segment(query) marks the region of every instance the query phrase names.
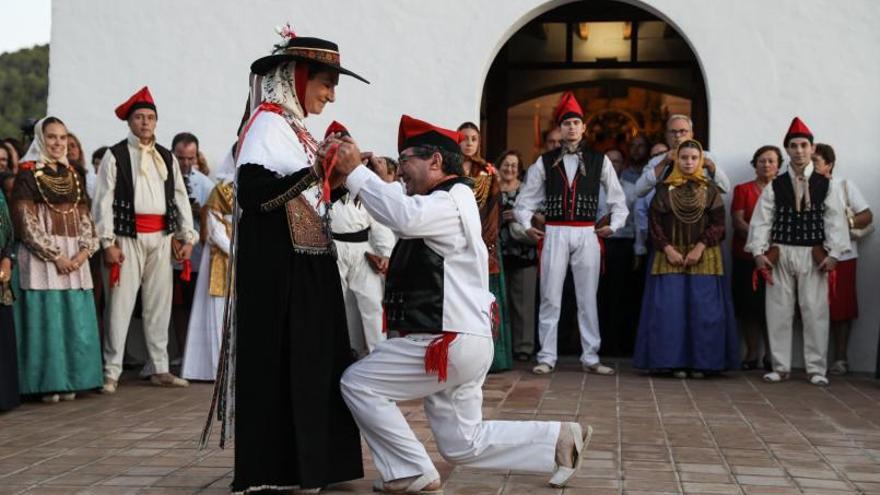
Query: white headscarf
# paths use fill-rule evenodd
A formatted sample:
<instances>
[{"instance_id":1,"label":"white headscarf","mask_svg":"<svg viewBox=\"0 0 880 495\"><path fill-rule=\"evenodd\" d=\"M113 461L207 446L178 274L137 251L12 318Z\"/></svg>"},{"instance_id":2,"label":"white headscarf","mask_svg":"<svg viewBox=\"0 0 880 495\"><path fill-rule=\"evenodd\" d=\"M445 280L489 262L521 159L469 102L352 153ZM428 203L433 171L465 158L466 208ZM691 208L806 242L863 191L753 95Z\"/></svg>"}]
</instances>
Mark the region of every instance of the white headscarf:
<instances>
[{"instance_id":1,"label":"white headscarf","mask_svg":"<svg viewBox=\"0 0 880 495\"><path fill-rule=\"evenodd\" d=\"M46 149L45 140L43 130L43 123L52 116L46 116L38 121L34 126L34 139L26 153L20 161L21 163L28 162L34 162L38 165L47 164L54 162L59 163L65 166L69 166L66 148L64 153L60 159L54 159L49 156Z\"/></svg>"},{"instance_id":2,"label":"white headscarf","mask_svg":"<svg viewBox=\"0 0 880 495\"><path fill-rule=\"evenodd\" d=\"M251 74L250 95L250 116L263 101L280 105L289 115L300 121L305 118L305 113L300 103L296 93L294 77L296 62L288 62L277 66L271 71L264 75Z\"/></svg>"}]
</instances>

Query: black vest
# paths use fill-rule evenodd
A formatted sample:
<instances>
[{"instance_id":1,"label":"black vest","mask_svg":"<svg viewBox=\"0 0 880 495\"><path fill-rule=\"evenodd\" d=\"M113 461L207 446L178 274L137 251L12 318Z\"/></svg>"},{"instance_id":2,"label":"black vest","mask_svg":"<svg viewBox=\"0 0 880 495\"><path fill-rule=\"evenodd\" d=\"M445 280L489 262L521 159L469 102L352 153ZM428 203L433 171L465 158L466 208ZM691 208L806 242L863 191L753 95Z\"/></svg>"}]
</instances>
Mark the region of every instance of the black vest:
<instances>
[{"instance_id":1,"label":"black vest","mask_svg":"<svg viewBox=\"0 0 880 495\"><path fill-rule=\"evenodd\" d=\"M772 185L775 198L775 212L771 235L771 242L777 244L800 246L807 246L822 245L825 239L824 222L824 202L828 192L830 183L827 177L815 172L811 174L808 183L811 201L811 208L802 208L799 213L795 207L795 193L790 174L786 172L773 180Z\"/></svg>"},{"instance_id":2,"label":"black vest","mask_svg":"<svg viewBox=\"0 0 880 495\"><path fill-rule=\"evenodd\" d=\"M552 150L542 155L542 160L545 171L545 216L547 222L595 222L599 204L600 181L604 159L604 155L591 150L583 142L579 148L583 165L583 173L580 166L576 169L575 176L570 181L566 174L564 165L560 157L562 149Z\"/></svg>"},{"instance_id":3,"label":"black vest","mask_svg":"<svg viewBox=\"0 0 880 495\"><path fill-rule=\"evenodd\" d=\"M132 175L131 159L126 139L109 148L116 161L116 181L114 191L113 212L114 233L118 236L137 238L134 203L134 183ZM176 231L178 226L178 212L174 202L174 185L173 162L171 153L168 149L156 144L156 148L166 165L168 172L164 185L166 209L165 217L166 233L172 233Z\"/></svg>"},{"instance_id":4,"label":"black vest","mask_svg":"<svg viewBox=\"0 0 880 495\"><path fill-rule=\"evenodd\" d=\"M444 258L425 244L424 239L402 239L397 242L391 255L385 285L383 304L387 329L411 333L442 333L443 325L444 279ZM463 183L469 185L473 183L469 178L459 177L442 183L430 191L448 191L456 184Z\"/></svg>"}]
</instances>

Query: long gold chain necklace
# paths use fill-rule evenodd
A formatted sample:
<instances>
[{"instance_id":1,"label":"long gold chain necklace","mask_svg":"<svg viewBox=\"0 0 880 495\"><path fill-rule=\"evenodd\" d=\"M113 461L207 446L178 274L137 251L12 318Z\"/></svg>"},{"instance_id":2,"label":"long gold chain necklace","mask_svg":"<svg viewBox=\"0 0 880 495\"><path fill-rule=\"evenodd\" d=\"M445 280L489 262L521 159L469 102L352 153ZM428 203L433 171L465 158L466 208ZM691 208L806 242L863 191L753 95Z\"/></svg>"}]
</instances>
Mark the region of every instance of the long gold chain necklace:
<instances>
[{"instance_id":1,"label":"long gold chain necklace","mask_svg":"<svg viewBox=\"0 0 880 495\"><path fill-rule=\"evenodd\" d=\"M480 175L474 178L474 193L476 201L479 207L481 207L485 205L489 195L493 178L493 175Z\"/></svg>"},{"instance_id":2,"label":"long gold chain necklace","mask_svg":"<svg viewBox=\"0 0 880 495\"><path fill-rule=\"evenodd\" d=\"M683 223L688 224L692 224L696 223L702 218L706 205L707 189L705 185L700 185L696 187L689 187L685 186L676 188L672 187L669 191L670 206L676 218Z\"/></svg>"},{"instance_id":3,"label":"long gold chain necklace","mask_svg":"<svg viewBox=\"0 0 880 495\"><path fill-rule=\"evenodd\" d=\"M76 209L82 197L82 190L80 186L76 171L67 164L66 169L69 175L62 177L49 177L42 170L35 173L35 182L39 193L49 209L63 216L73 213ZM68 196L71 192L76 191L76 197L70 209L66 211L57 208L51 203L42 187L44 185L54 194L59 197L63 197Z\"/></svg>"}]
</instances>

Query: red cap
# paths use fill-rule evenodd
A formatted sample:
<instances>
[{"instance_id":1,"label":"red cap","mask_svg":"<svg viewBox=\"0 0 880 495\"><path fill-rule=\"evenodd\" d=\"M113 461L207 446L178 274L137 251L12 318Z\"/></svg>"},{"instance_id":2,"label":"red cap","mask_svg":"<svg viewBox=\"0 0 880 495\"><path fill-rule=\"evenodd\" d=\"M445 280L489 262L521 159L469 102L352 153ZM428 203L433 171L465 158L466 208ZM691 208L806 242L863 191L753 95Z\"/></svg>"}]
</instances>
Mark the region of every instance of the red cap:
<instances>
[{"instance_id":1,"label":"red cap","mask_svg":"<svg viewBox=\"0 0 880 495\"><path fill-rule=\"evenodd\" d=\"M328 127L325 132L324 139L326 139L332 134L341 134L343 137L351 135L347 128L342 124L334 120Z\"/></svg>"},{"instance_id":2,"label":"red cap","mask_svg":"<svg viewBox=\"0 0 880 495\"><path fill-rule=\"evenodd\" d=\"M799 117L794 117L788 130L784 138L784 146L787 146L791 139L799 137L807 138L812 145L814 137L810 129L801 121Z\"/></svg>"},{"instance_id":3,"label":"red cap","mask_svg":"<svg viewBox=\"0 0 880 495\"><path fill-rule=\"evenodd\" d=\"M402 152L404 149L415 146L436 146L445 150L460 153L460 148L458 143L462 140L459 132L434 126L424 121L413 118L407 115L402 115L399 126L398 143L398 152Z\"/></svg>"},{"instance_id":4,"label":"red cap","mask_svg":"<svg viewBox=\"0 0 880 495\"><path fill-rule=\"evenodd\" d=\"M151 94L147 86L145 86L133 95L125 102L118 106L115 110L116 116L121 120L127 120L130 114L134 111L141 108L148 108L156 111L155 103Z\"/></svg>"},{"instance_id":5,"label":"red cap","mask_svg":"<svg viewBox=\"0 0 880 495\"><path fill-rule=\"evenodd\" d=\"M558 124L570 118L578 118L583 120L583 111L576 99L571 91L566 91L562 96L554 114L554 120Z\"/></svg>"}]
</instances>

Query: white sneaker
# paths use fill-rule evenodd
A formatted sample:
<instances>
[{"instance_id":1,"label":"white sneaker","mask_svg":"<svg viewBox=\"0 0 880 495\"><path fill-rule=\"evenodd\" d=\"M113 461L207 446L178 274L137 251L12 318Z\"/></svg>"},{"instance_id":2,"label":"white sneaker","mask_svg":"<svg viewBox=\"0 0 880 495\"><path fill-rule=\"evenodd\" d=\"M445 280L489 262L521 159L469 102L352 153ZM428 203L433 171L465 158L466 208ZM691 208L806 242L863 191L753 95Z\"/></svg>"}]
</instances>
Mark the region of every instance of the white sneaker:
<instances>
[{"instance_id":1,"label":"white sneaker","mask_svg":"<svg viewBox=\"0 0 880 495\"><path fill-rule=\"evenodd\" d=\"M809 382L814 385L819 386L829 386L829 381L825 376L818 374L814 374L809 377Z\"/></svg>"},{"instance_id":2,"label":"white sneaker","mask_svg":"<svg viewBox=\"0 0 880 495\"><path fill-rule=\"evenodd\" d=\"M789 374L786 372L778 372L774 371L763 375L763 381L770 383L778 383L786 380L789 378Z\"/></svg>"},{"instance_id":3,"label":"white sneaker","mask_svg":"<svg viewBox=\"0 0 880 495\"><path fill-rule=\"evenodd\" d=\"M673 377L680 379L686 379L687 377L687 372L683 370L673 371Z\"/></svg>"},{"instance_id":4,"label":"white sneaker","mask_svg":"<svg viewBox=\"0 0 880 495\"><path fill-rule=\"evenodd\" d=\"M597 363L593 365L582 365L583 371L590 373L606 376L614 375L617 372L612 368L604 365L600 363Z\"/></svg>"},{"instance_id":5,"label":"white sneaker","mask_svg":"<svg viewBox=\"0 0 880 495\"><path fill-rule=\"evenodd\" d=\"M532 371L534 374L541 375L548 374L554 371L554 367L546 363L540 363L534 367L533 367Z\"/></svg>"}]
</instances>

